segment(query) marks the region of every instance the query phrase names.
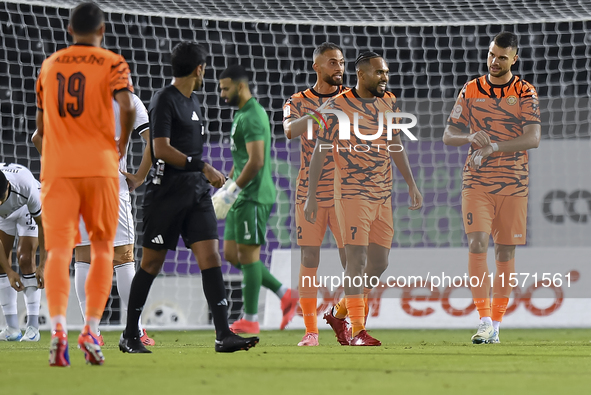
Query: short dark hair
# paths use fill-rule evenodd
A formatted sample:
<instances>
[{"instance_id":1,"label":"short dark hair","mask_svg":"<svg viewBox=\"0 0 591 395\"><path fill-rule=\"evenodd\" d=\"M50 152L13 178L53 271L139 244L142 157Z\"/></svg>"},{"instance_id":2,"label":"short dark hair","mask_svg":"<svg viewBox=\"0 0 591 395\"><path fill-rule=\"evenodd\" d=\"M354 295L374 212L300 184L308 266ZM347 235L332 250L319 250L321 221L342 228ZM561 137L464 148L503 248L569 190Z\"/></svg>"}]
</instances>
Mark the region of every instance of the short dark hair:
<instances>
[{"instance_id":1,"label":"short dark hair","mask_svg":"<svg viewBox=\"0 0 591 395\"><path fill-rule=\"evenodd\" d=\"M207 52L203 46L195 42L183 41L174 47L171 54L171 62L173 77L185 77L192 73L198 66L206 63L207 56Z\"/></svg>"},{"instance_id":2,"label":"short dark hair","mask_svg":"<svg viewBox=\"0 0 591 395\"><path fill-rule=\"evenodd\" d=\"M244 67L237 65L232 65L227 68L220 74L219 79L229 78L233 81L242 81L247 82L249 81L248 74Z\"/></svg>"},{"instance_id":3,"label":"short dark hair","mask_svg":"<svg viewBox=\"0 0 591 395\"><path fill-rule=\"evenodd\" d=\"M0 171L0 197L4 197L4 195L6 192L8 188L8 181L5 175L4 176L4 172Z\"/></svg>"},{"instance_id":4,"label":"short dark hair","mask_svg":"<svg viewBox=\"0 0 591 395\"><path fill-rule=\"evenodd\" d=\"M514 48L517 53L518 47L518 36L511 32L504 31L496 35L494 39L494 43L499 47L504 49L509 47Z\"/></svg>"},{"instance_id":5,"label":"short dark hair","mask_svg":"<svg viewBox=\"0 0 591 395\"><path fill-rule=\"evenodd\" d=\"M372 51L368 51L360 54L357 58L355 62L355 68L357 69L361 66L370 62L370 60L375 58L379 58L382 56Z\"/></svg>"},{"instance_id":6,"label":"short dark hair","mask_svg":"<svg viewBox=\"0 0 591 395\"><path fill-rule=\"evenodd\" d=\"M344 52L343 51L341 47L331 42L325 42L316 47L313 53L313 57L315 58L320 55L324 54L326 51L333 50L338 50L342 53Z\"/></svg>"},{"instance_id":7,"label":"short dark hair","mask_svg":"<svg viewBox=\"0 0 591 395\"><path fill-rule=\"evenodd\" d=\"M84 35L95 32L104 22L104 13L98 5L92 2L86 2L80 4L74 8L71 12L69 23L74 33Z\"/></svg>"}]
</instances>

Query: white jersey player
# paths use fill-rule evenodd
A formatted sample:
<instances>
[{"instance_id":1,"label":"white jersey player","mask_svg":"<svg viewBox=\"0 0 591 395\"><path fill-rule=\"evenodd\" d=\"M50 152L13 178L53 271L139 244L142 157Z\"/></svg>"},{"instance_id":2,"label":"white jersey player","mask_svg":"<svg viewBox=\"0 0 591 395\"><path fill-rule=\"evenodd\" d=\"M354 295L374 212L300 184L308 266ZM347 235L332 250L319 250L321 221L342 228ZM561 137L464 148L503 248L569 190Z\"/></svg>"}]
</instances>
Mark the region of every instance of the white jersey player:
<instances>
[{"instance_id":1,"label":"white jersey player","mask_svg":"<svg viewBox=\"0 0 591 395\"><path fill-rule=\"evenodd\" d=\"M0 332L0 341L39 341L39 313L42 283L42 274L45 257L41 216L40 184L26 167L16 164L8 164L0 163L0 303L8 326ZM24 337L19 328L17 309L17 292L22 290L24 294L27 312L27 327ZM12 249L18 234L17 259L22 275L22 281L17 273L13 271L10 265ZM41 245L41 264L38 271L36 263L36 253L38 245Z\"/></svg>"},{"instance_id":2,"label":"white jersey player","mask_svg":"<svg viewBox=\"0 0 591 395\"><path fill-rule=\"evenodd\" d=\"M134 249L135 235L135 227L131 207L130 190L134 189L143 183L151 166L149 143L149 120L146 108L140 99L135 94L132 95L136 113L134 129L147 143L138 173L134 175L127 173L127 151L120 162L119 221L114 242L115 252L113 263L116 275L118 291L123 308L127 311L131 283L135 273ZM75 284L76 292L82 312L84 317L86 303L85 284L90 265L90 240L84 223L81 218L80 225L81 243L76 246L75 253ZM116 130L116 139L120 137L119 105L113 100ZM145 345L154 345L154 341L148 337L146 332L141 326L140 320L139 335ZM102 335L98 341L102 342Z\"/></svg>"}]
</instances>

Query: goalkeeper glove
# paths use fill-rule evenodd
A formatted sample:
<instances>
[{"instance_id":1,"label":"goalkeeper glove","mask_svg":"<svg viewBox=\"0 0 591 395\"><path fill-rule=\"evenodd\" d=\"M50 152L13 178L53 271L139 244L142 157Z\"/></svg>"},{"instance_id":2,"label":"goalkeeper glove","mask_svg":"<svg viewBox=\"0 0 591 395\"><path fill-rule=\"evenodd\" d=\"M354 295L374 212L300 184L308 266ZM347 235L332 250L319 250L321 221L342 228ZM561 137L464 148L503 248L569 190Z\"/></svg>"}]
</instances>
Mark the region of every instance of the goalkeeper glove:
<instances>
[{"instance_id":1,"label":"goalkeeper glove","mask_svg":"<svg viewBox=\"0 0 591 395\"><path fill-rule=\"evenodd\" d=\"M230 178L224 185L221 189L220 189L213 195L212 200L217 219L225 219L228 212L237 198L242 189Z\"/></svg>"}]
</instances>

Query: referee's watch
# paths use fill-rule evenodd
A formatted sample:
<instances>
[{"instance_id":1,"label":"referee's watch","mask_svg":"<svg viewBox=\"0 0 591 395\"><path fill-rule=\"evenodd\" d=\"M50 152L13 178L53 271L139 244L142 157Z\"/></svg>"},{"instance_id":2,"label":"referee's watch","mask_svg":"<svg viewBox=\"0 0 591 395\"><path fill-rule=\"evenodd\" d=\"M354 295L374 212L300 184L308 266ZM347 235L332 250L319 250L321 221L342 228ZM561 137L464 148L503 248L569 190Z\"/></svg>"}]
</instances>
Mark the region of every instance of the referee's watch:
<instances>
[{"instance_id":1,"label":"referee's watch","mask_svg":"<svg viewBox=\"0 0 591 395\"><path fill-rule=\"evenodd\" d=\"M187 156L185 165L185 169L189 171L198 171L202 172L205 164L203 161L198 159L194 160L191 156Z\"/></svg>"}]
</instances>

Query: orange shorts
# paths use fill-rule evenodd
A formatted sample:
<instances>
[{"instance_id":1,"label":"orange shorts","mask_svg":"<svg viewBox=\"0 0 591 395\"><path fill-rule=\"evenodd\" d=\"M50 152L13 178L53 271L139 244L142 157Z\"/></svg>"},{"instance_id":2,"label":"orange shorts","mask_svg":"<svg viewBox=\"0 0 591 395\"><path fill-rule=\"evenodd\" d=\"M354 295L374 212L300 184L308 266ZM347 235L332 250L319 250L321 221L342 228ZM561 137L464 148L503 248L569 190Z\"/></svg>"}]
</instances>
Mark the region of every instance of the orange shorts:
<instances>
[{"instance_id":1,"label":"orange shorts","mask_svg":"<svg viewBox=\"0 0 591 395\"><path fill-rule=\"evenodd\" d=\"M354 245L367 246L372 243L382 246L390 250L394 234L393 223L393 215L391 202L390 198L386 203L378 203L365 200L337 199L335 202L336 213L343 240L345 245Z\"/></svg>"},{"instance_id":2,"label":"orange shorts","mask_svg":"<svg viewBox=\"0 0 591 395\"><path fill-rule=\"evenodd\" d=\"M523 245L526 241L527 207L528 201L528 197L505 196L487 193L472 189L466 189L462 191L462 213L465 230L467 234L474 232L484 232L492 235L495 244L508 245Z\"/></svg>"},{"instance_id":3,"label":"orange shorts","mask_svg":"<svg viewBox=\"0 0 591 395\"><path fill-rule=\"evenodd\" d=\"M43 181L41 189L42 213L42 219L46 248L72 248L80 242L79 225L80 215L82 215L88 231L90 241L114 241L118 222L119 208L119 178L91 177L89 178L59 178Z\"/></svg>"},{"instance_id":4,"label":"orange shorts","mask_svg":"<svg viewBox=\"0 0 591 395\"><path fill-rule=\"evenodd\" d=\"M304 209L305 204L301 203L302 204L296 204L296 224L297 244L300 246L321 246L328 226L333 234L338 248L344 248L340 230L338 225L334 206L326 207L318 207L316 222L313 224L305 220Z\"/></svg>"}]
</instances>

